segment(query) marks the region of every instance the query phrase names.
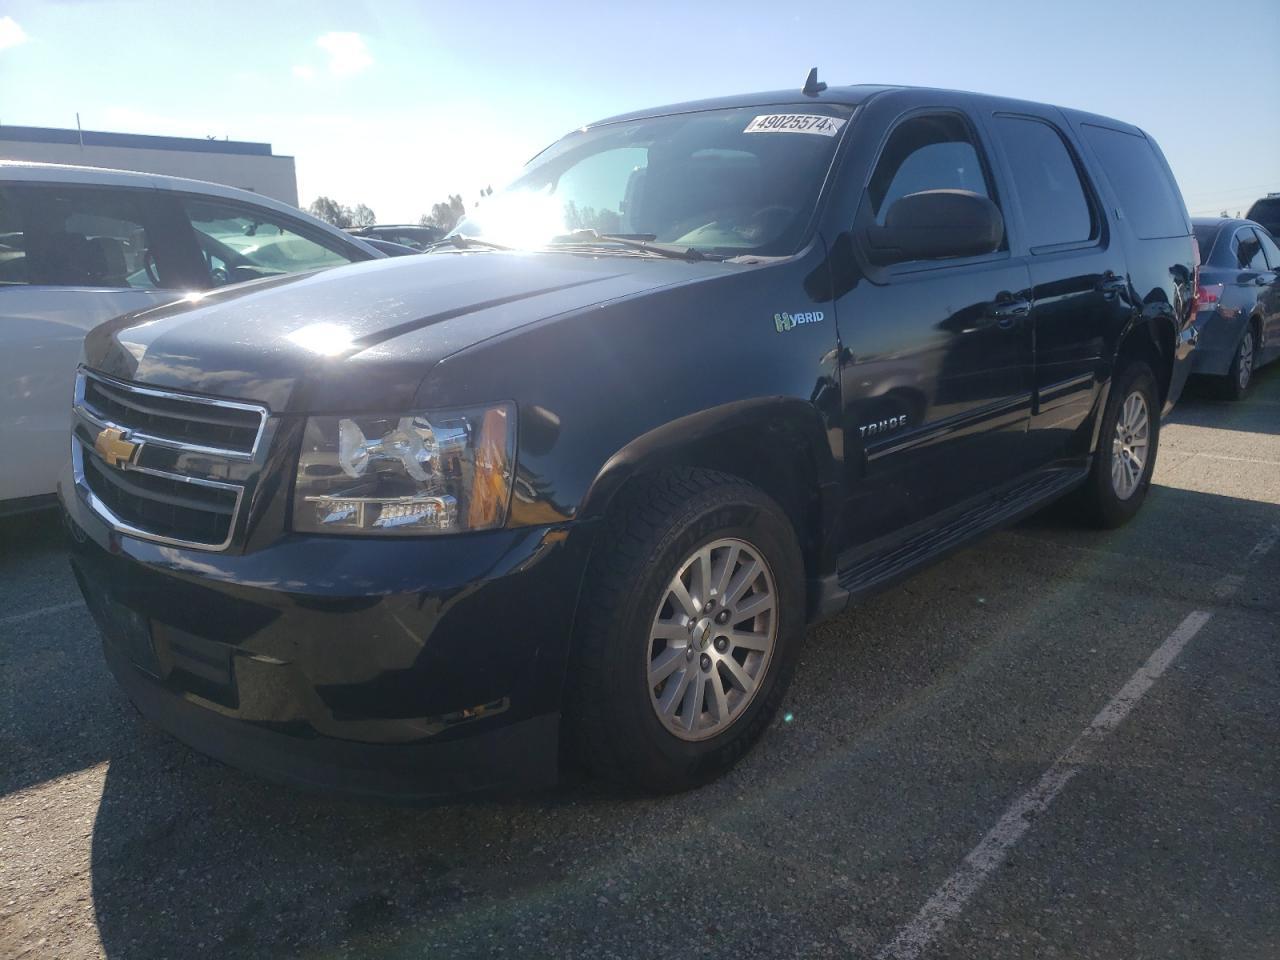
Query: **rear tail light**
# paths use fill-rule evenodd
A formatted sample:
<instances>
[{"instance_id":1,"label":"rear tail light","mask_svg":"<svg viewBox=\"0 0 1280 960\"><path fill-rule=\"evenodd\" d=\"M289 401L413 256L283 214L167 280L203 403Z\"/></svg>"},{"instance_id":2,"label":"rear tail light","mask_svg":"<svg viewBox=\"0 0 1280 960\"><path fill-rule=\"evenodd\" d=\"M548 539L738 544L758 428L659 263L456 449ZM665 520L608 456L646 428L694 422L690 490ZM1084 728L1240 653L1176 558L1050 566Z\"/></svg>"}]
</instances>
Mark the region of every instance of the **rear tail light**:
<instances>
[{"instance_id":1,"label":"rear tail light","mask_svg":"<svg viewBox=\"0 0 1280 960\"><path fill-rule=\"evenodd\" d=\"M1214 310L1218 305L1224 290L1224 283L1214 284L1197 284L1197 290L1194 302L1197 310Z\"/></svg>"}]
</instances>

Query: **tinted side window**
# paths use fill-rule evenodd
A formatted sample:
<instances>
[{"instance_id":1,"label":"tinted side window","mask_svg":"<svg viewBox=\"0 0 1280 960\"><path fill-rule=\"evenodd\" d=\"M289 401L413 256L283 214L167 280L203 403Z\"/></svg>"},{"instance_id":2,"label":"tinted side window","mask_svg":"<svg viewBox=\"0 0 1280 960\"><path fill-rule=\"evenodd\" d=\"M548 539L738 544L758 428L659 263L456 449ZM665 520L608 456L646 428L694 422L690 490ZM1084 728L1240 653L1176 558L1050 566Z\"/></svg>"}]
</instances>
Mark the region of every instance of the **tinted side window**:
<instances>
[{"instance_id":1,"label":"tinted side window","mask_svg":"<svg viewBox=\"0 0 1280 960\"><path fill-rule=\"evenodd\" d=\"M332 241L322 242L302 233L289 219L268 210L212 199L184 198L182 202L195 233L195 237L209 271L209 285L218 286L265 277L336 266L367 258L353 250L342 249L340 244Z\"/></svg>"},{"instance_id":2,"label":"tinted side window","mask_svg":"<svg viewBox=\"0 0 1280 960\"><path fill-rule=\"evenodd\" d=\"M1271 270L1280 270L1280 249L1269 235L1261 231L1257 231L1258 236Z\"/></svg>"},{"instance_id":3,"label":"tinted side window","mask_svg":"<svg viewBox=\"0 0 1280 960\"><path fill-rule=\"evenodd\" d=\"M44 185L7 187L0 201L0 282L59 286L151 288L180 285L165 257L158 262L152 252L162 231L156 206L147 192L133 190L74 186Z\"/></svg>"},{"instance_id":4,"label":"tinted side window","mask_svg":"<svg viewBox=\"0 0 1280 960\"><path fill-rule=\"evenodd\" d=\"M956 115L943 114L909 119L900 124L891 134L870 181L869 197L876 222L883 225L886 212L893 202L908 194L935 189L961 189L993 199L978 146L964 121Z\"/></svg>"},{"instance_id":5,"label":"tinted side window","mask_svg":"<svg viewBox=\"0 0 1280 960\"><path fill-rule=\"evenodd\" d=\"M1028 234L1028 246L1032 248L1091 240L1096 234L1094 217L1075 163L1059 132L1046 123L1018 117L999 116L994 119L994 130L1009 161L1013 180Z\"/></svg>"},{"instance_id":6,"label":"tinted side window","mask_svg":"<svg viewBox=\"0 0 1280 960\"><path fill-rule=\"evenodd\" d=\"M1268 269L1263 252L1261 243L1258 236L1252 228L1243 228L1237 231L1232 241L1233 266L1241 270L1263 272Z\"/></svg>"},{"instance_id":7,"label":"tinted side window","mask_svg":"<svg viewBox=\"0 0 1280 960\"><path fill-rule=\"evenodd\" d=\"M1145 239L1186 235L1187 231L1180 194L1146 137L1086 123L1082 128L1084 136L1098 156L1123 212L1138 237Z\"/></svg>"}]
</instances>

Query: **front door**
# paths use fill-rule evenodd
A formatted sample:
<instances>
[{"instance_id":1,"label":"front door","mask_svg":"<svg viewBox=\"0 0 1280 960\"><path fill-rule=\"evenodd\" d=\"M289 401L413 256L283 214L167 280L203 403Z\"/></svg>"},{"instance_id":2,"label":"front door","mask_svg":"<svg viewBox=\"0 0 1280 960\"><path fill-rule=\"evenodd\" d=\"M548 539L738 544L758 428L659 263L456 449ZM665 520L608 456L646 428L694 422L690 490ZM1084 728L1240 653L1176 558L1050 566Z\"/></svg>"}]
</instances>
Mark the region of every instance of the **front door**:
<instances>
[{"instance_id":1,"label":"front door","mask_svg":"<svg viewBox=\"0 0 1280 960\"><path fill-rule=\"evenodd\" d=\"M846 534L852 544L863 544L981 494L1021 474L1025 464L1025 434L1031 399L1032 344L1028 272L1024 260L1011 256L1007 240L996 253L959 259L905 262L885 268L866 267L866 278L840 297L836 309L842 343L841 377L850 497L846 507ZM889 205L904 195L926 190L959 189L987 196L1000 206L983 142L969 117L956 108L917 111L896 123L876 162L858 214L858 223L882 222Z\"/></svg>"}]
</instances>

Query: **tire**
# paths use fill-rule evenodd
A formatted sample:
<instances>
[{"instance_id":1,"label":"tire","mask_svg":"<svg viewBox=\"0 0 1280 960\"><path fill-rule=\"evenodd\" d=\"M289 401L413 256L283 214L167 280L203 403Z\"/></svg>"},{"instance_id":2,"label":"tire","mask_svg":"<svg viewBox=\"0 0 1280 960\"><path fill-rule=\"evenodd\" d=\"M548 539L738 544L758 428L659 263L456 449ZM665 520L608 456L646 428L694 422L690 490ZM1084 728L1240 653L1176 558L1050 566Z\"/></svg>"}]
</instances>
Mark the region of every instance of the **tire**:
<instances>
[{"instance_id":1,"label":"tire","mask_svg":"<svg viewBox=\"0 0 1280 960\"><path fill-rule=\"evenodd\" d=\"M1101 424L1098 446L1089 477L1081 492L1086 518L1094 525L1108 529L1122 526L1138 513L1148 491L1158 451L1160 402L1156 379L1146 362L1137 361L1128 364L1114 381ZM1139 438L1130 433L1128 413L1132 411L1135 397L1139 397L1145 409L1147 425L1145 438ZM1146 440L1146 447L1141 452L1141 469L1135 472L1132 468L1139 450L1139 439ZM1133 437L1133 443L1124 443L1125 436ZM1127 425L1117 430L1123 416ZM1125 457L1126 449L1132 452Z\"/></svg>"},{"instance_id":2,"label":"tire","mask_svg":"<svg viewBox=\"0 0 1280 960\"><path fill-rule=\"evenodd\" d=\"M611 512L583 588L566 699L566 733L586 767L598 776L647 793L669 793L696 787L724 773L745 754L773 719L788 685L805 625L803 559L792 526L781 509L758 489L736 478L710 471L686 469L666 472L623 493L621 503ZM705 549L709 578L697 562L686 571L687 603L700 607L703 596L724 598L714 615L732 621L723 627L710 615L689 616L674 600L673 578ZM751 605L762 606L772 592L772 608L747 620L732 619ZM732 634L754 645L752 649L730 645L728 634L736 624L745 628ZM756 681L750 693L735 675ZM697 709L687 709L696 683ZM765 638L772 636L772 647L764 653ZM750 560L762 571L751 576ZM731 600L736 585L743 598ZM739 665L731 672L727 656Z\"/></svg>"},{"instance_id":3,"label":"tire","mask_svg":"<svg viewBox=\"0 0 1280 960\"><path fill-rule=\"evenodd\" d=\"M1251 382L1257 355L1257 339L1252 321L1247 324L1235 354L1227 376L1222 381L1222 393L1224 398L1235 401L1243 400Z\"/></svg>"}]
</instances>

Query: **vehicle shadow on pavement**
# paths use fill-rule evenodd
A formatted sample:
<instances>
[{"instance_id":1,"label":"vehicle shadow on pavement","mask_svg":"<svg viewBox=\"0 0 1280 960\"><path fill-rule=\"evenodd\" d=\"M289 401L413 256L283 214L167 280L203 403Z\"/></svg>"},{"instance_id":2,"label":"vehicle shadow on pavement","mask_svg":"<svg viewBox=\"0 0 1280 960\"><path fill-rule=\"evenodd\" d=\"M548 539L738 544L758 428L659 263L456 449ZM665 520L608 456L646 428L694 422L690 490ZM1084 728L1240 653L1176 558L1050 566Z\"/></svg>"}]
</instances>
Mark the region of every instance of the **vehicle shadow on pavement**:
<instances>
[{"instance_id":1,"label":"vehicle shadow on pavement","mask_svg":"<svg viewBox=\"0 0 1280 960\"><path fill-rule=\"evenodd\" d=\"M1257 372L1244 401L1224 400L1213 378L1191 378L1178 404L1170 415L1169 422L1280 437L1280 359Z\"/></svg>"},{"instance_id":2,"label":"vehicle shadow on pavement","mask_svg":"<svg viewBox=\"0 0 1280 960\"><path fill-rule=\"evenodd\" d=\"M697 845L670 845L671 830L682 836L701 818L714 816L726 852L767 815L798 824L808 818L847 817L853 845L880 843L855 817L892 808L894 783L863 786L850 770L851 754L875 765L875 733L908 712L943 713L931 699L989 659L997 630L988 612L1007 607L1014 630L1039 636L1046 624L1099 615L1096 597L1080 608L1068 592L1089 594L1089 584L1106 583L1121 614L1142 597L1209 603L1213 570L1228 569L1240 546L1222 542L1221 530L1251 531L1280 519L1275 505L1157 485L1142 519L1117 532L1080 529L1061 509L1042 514L937 566L856 610L810 631L786 709L805 719L804 731L779 719L747 761L724 779L693 793L668 798L633 798L583 780L535 795L412 806L311 795L258 780L198 755L133 716L120 720L92 835L91 882L97 929L106 956L440 956L557 955L562 935L590 945L593 937L662 936L663 927L688 921L663 912L718 869ZM1096 709L1097 690L1081 677L1064 683L1062 697L1079 699L1082 716ZM926 851L940 825L915 817L897 828L906 836L921 831ZM917 854L904 846L892 868L903 877L915 876ZM820 884L821 863L788 865L806 883ZM785 867L743 847L768 876ZM1167 555L1174 537L1188 546L1176 564ZM850 678L865 678L854 694L840 692ZM745 887L728 893L737 899L758 895ZM605 912L611 917L606 935L597 929Z\"/></svg>"},{"instance_id":3,"label":"vehicle shadow on pavement","mask_svg":"<svg viewBox=\"0 0 1280 960\"><path fill-rule=\"evenodd\" d=\"M114 694L114 684L103 670L98 633L73 580L67 559L65 533L55 510L0 519L0 796L85 768L110 758L125 711Z\"/></svg>"}]
</instances>

